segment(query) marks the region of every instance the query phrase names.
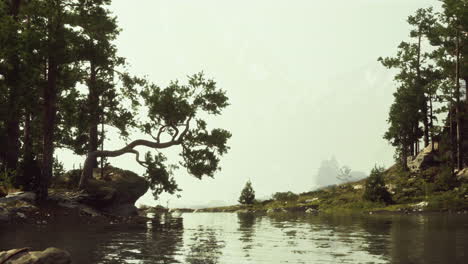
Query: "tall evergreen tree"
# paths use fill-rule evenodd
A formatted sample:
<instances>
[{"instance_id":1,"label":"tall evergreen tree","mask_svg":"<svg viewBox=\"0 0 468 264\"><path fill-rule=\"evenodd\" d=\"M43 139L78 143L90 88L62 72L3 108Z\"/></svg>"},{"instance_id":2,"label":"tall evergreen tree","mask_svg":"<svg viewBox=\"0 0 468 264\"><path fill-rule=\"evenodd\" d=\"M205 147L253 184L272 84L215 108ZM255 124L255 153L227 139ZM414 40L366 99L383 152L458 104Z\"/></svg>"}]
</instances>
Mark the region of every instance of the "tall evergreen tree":
<instances>
[{"instance_id":1,"label":"tall evergreen tree","mask_svg":"<svg viewBox=\"0 0 468 264\"><path fill-rule=\"evenodd\" d=\"M255 200L255 191L254 191L250 180L248 180L240 195L238 202L239 201L240 204L253 204Z\"/></svg>"}]
</instances>

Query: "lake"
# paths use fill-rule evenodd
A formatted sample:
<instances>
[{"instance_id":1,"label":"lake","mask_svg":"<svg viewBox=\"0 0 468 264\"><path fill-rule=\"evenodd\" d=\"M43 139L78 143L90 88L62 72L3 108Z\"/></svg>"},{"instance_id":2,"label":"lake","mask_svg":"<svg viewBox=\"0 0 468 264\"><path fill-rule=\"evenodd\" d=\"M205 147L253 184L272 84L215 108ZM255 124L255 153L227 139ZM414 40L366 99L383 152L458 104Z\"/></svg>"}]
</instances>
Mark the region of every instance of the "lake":
<instances>
[{"instance_id":1,"label":"lake","mask_svg":"<svg viewBox=\"0 0 468 264\"><path fill-rule=\"evenodd\" d=\"M67 250L71 253L74 263L188 263L192 264L237 263L394 263L468 263L468 214L400 215L340 216L296 214L261 215L228 213L186 213L179 217L161 216L155 217L144 225L77 225L72 219L61 225L25 226L0 225L0 250L29 246L38 251L53 246Z\"/></svg>"}]
</instances>

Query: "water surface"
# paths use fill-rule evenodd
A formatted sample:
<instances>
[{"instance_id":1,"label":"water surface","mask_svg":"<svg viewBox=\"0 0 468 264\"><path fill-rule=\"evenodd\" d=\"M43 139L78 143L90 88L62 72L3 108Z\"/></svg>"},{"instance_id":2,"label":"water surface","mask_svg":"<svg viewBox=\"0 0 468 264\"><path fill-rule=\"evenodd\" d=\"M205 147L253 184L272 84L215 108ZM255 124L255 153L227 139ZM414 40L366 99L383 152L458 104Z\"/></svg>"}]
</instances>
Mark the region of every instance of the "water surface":
<instances>
[{"instance_id":1,"label":"water surface","mask_svg":"<svg viewBox=\"0 0 468 264\"><path fill-rule=\"evenodd\" d=\"M0 250L29 246L35 249L42 249L53 246L68 250L73 258L73 263L188 263L192 264L237 263L406 263L468 263L468 215L462 215L342 216L317 216L302 214L265 216L249 214L221 213L188 213L178 217L157 216L145 225L77 225L71 220L61 225L29 226L0 226Z\"/></svg>"}]
</instances>

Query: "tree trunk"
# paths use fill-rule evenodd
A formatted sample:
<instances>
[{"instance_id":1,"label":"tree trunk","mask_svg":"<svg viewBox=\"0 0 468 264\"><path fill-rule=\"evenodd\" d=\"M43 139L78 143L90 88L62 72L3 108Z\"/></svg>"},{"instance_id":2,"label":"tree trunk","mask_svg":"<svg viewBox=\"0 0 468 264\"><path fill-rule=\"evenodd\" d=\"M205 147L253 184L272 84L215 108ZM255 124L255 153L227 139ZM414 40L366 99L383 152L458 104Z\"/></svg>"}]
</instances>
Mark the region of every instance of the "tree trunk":
<instances>
[{"instance_id":1,"label":"tree trunk","mask_svg":"<svg viewBox=\"0 0 468 264\"><path fill-rule=\"evenodd\" d=\"M422 35L421 30L420 28L418 35L418 41L417 62L417 76L416 81L417 89L419 90L421 102L418 102L421 104L421 108L423 116L424 134L424 147L427 147L429 144L429 123L428 118L427 99L425 95L424 88L422 85L421 70L421 43Z\"/></svg>"},{"instance_id":2,"label":"tree trunk","mask_svg":"<svg viewBox=\"0 0 468 264\"><path fill-rule=\"evenodd\" d=\"M54 147L54 135L56 116L56 108L57 86L58 65L53 55L48 58L48 77L47 84L43 90L44 103L43 118L43 146L42 169L41 179L38 184L37 198L40 202L48 198L48 188L50 180L52 176L52 170Z\"/></svg>"},{"instance_id":3,"label":"tree trunk","mask_svg":"<svg viewBox=\"0 0 468 264\"><path fill-rule=\"evenodd\" d=\"M12 68L6 77L7 84L9 88L8 103L8 117L6 125L7 132L6 161L6 169L10 172L15 172L17 168L19 158L20 140L20 125L21 109L19 100L21 92L20 73L20 59L18 53L14 52L9 59L12 66ZM11 4L10 14L17 23L20 23L18 18L21 2L20 0L14 0ZM14 38L10 40L17 45L19 40L18 33L15 31Z\"/></svg>"},{"instance_id":4,"label":"tree trunk","mask_svg":"<svg viewBox=\"0 0 468 264\"><path fill-rule=\"evenodd\" d=\"M413 156L414 156L415 148L414 147L414 143L411 143L410 146L410 155Z\"/></svg>"},{"instance_id":5,"label":"tree trunk","mask_svg":"<svg viewBox=\"0 0 468 264\"><path fill-rule=\"evenodd\" d=\"M403 146L402 149L402 164L403 170L407 171L408 169L408 148L407 146Z\"/></svg>"},{"instance_id":6,"label":"tree trunk","mask_svg":"<svg viewBox=\"0 0 468 264\"><path fill-rule=\"evenodd\" d=\"M456 46L456 72L455 77L456 89L455 93L456 99L456 109L457 131L456 129L457 137L457 167L460 171L463 167L463 151L462 146L463 142L462 127L462 121L461 116L462 114L460 110L461 105L460 104L460 50L459 52L460 45L459 40L460 42L459 30L457 31Z\"/></svg>"},{"instance_id":7,"label":"tree trunk","mask_svg":"<svg viewBox=\"0 0 468 264\"><path fill-rule=\"evenodd\" d=\"M49 183L52 176L53 159L54 149L54 135L56 123L57 101L57 82L59 71L59 65L57 53L62 50L60 41L62 40L59 31L62 26L60 20L60 14L58 12L57 17L49 19L49 32L48 55L47 62L48 66L47 77L47 82L43 87L43 118L42 122L43 128L42 149L43 147L42 160L42 172L37 185L36 198L39 201L47 200ZM61 7L57 6L59 8L59 12Z\"/></svg>"},{"instance_id":8,"label":"tree trunk","mask_svg":"<svg viewBox=\"0 0 468 264\"><path fill-rule=\"evenodd\" d=\"M454 137L453 118L453 107L452 103L449 103L449 125L450 143L450 165L452 174L454 173L455 163L455 157L454 152L455 154L454 145L455 145L454 142L455 141Z\"/></svg>"},{"instance_id":9,"label":"tree trunk","mask_svg":"<svg viewBox=\"0 0 468 264\"><path fill-rule=\"evenodd\" d=\"M99 114L99 93L96 86L96 69L95 64L92 59L90 62L91 73L90 78L88 85L89 92L88 96L89 118L90 123L89 124L89 139L88 150L91 154L91 152L97 151L98 147L98 136ZM96 157L94 159L90 161L93 168L98 168L98 163Z\"/></svg>"},{"instance_id":10,"label":"tree trunk","mask_svg":"<svg viewBox=\"0 0 468 264\"><path fill-rule=\"evenodd\" d=\"M435 141L434 143L434 139L433 122L433 118L434 120L433 113L433 109L432 98L432 94L429 99L430 107L430 124L431 140L432 143L431 148L431 152L433 152L435 147L434 148Z\"/></svg>"},{"instance_id":11,"label":"tree trunk","mask_svg":"<svg viewBox=\"0 0 468 264\"><path fill-rule=\"evenodd\" d=\"M465 99L466 107L468 110L468 77L464 77L465 87Z\"/></svg>"},{"instance_id":12,"label":"tree trunk","mask_svg":"<svg viewBox=\"0 0 468 264\"><path fill-rule=\"evenodd\" d=\"M22 166L23 170L21 175L18 174L17 185L22 186L23 191L29 191L34 190L35 179L37 172L31 169L35 164L33 152L31 129L31 115L28 111L25 115L24 127L23 142L23 155Z\"/></svg>"}]
</instances>

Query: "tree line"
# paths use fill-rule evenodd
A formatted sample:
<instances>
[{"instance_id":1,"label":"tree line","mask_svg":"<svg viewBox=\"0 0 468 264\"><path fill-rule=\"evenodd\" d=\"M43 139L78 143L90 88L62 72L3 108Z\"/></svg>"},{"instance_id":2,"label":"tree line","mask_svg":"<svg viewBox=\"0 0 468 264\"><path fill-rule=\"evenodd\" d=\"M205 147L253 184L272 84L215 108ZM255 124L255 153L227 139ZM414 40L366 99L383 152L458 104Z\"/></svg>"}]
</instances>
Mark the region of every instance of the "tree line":
<instances>
[{"instance_id":1,"label":"tree line","mask_svg":"<svg viewBox=\"0 0 468 264\"><path fill-rule=\"evenodd\" d=\"M467 98L468 90L468 0L441 0L442 8L437 12L432 8L418 9L415 14L409 17L407 21L411 28L409 40L400 43L396 56L378 59L385 67L396 70L395 80L398 85L397 90L394 94L394 101L390 108L388 120L389 127L384 136L396 149L396 156L406 170L408 157L417 155L420 151L435 142L439 144L440 150L449 155L444 159L454 169L461 169L467 165L468 138L468 102ZM432 144L433 151L436 144ZM462 84L466 85L464 90ZM439 121L440 116L444 118Z\"/></svg>"},{"instance_id":2,"label":"tree line","mask_svg":"<svg viewBox=\"0 0 468 264\"><path fill-rule=\"evenodd\" d=\"M227 142L231 134L223 129L208 129L207 122L200 116L219 115L228 104L228 99L224 91L218 87L215 81L204 77L202 73L189 76L186 85L173 80L167 87L161 88L147 79L129 74L126 59L120 56L114 42L121 30L117 23L117 18L108 10L112 0L0 0L0 172L11 180L16 188L35 191L39 201L47 199L49 186L53 176L54 152L58 147L72 150L75 154L87 156L79 186L84 188L94 169L99 166L98 158L114 157L129 153L135 155L138 163L147 168L146 176L156 196L163 191L173 193L179 189L172 174L178 166L186 167L189 173L199 178L206 176L212 177L219 168L220 157L229 149ZM118 150L104 150L105 127L115 127L120 137L128 140L132 131L139 130L150 136L152 140L135 140ZM178 146L182 162L177 165L169 164L166 158L159 150L155 156L149 151L141 160L137 146L161 149Z\"/></svg>"}]
</instances>

